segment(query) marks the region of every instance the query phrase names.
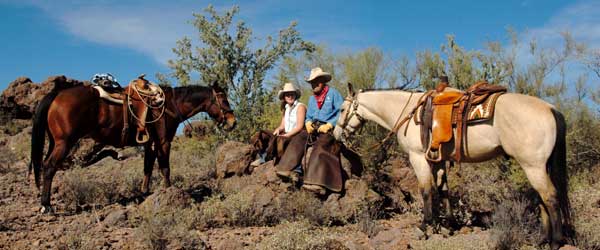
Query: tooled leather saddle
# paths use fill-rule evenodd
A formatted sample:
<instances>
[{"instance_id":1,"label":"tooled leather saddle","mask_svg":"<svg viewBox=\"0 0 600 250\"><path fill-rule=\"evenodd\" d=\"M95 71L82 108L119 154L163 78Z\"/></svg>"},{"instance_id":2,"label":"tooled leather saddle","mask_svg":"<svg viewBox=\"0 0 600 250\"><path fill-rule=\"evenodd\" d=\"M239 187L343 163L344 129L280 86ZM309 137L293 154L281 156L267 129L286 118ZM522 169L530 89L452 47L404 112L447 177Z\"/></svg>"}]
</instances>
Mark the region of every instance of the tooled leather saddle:
<instances>
[{"instance_id":1,"label":"tooled leather saddle","mask_svg":"<svg viewBox=\"0 0 600 250\"><path fill-rule=\"evenodd\" d=\"M164 94L160 87L144 79L145 75L143 74L134 80L126 87L118 90L98 84L99 85L93 87L98 91L101 98L113 103L123 105L123 116L124 124L121 139L124 146L127 141L130 123L134 122L136 126L136 132L135 139L138 144L146 143L149 139L149 133L146 128L146 124L155 121L147 121L147 114L149 109L162 109L160 117L164 111Z\"/></svg>"},{"instance_id":2,"label":"tooled leather saddle","mask_svg":"<svg viewBox=\"0 0 600 250\"><path fill-rule=\"evenodd\" d=\"M440 84L435 89L426 93L420 104L420 119L417 123L421 125L421 138L426 154L427 160L431 162L441 162L442 160L459 162L460 163L464 155L466 145L467 125L489 120L493 118L493 113L495 102L500 95L506 92L506 88L502 86L490 84L484 81L478 82L469 87L466 91L461 91L448 87L447 77L442 77ZM444 146L451 146L454 142L454 153L443 152Z\"/></svg>"}]
</instances>

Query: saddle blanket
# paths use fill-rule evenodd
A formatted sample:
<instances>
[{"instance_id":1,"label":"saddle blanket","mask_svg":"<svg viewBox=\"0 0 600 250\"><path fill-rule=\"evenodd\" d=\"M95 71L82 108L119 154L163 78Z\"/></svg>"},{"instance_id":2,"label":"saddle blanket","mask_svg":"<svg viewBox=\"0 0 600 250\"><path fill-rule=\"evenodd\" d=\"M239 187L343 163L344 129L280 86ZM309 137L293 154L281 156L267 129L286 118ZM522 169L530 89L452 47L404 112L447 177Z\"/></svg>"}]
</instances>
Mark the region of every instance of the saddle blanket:
<instances>
[{"instance_id":1,"label":"saddle blanket","mask_svg":"<svg viewBox=\"0 0 600 250\"><path fill-rule=\"evenodd\" d=\"M502 92L497 92L499 93L494 93L489 96L484 102L477 105L472 106L468 112L467 120L468 124L483 122L493 118L495 106L497 100L500 95L505 94Z\"/></svg>"}]
</instances>

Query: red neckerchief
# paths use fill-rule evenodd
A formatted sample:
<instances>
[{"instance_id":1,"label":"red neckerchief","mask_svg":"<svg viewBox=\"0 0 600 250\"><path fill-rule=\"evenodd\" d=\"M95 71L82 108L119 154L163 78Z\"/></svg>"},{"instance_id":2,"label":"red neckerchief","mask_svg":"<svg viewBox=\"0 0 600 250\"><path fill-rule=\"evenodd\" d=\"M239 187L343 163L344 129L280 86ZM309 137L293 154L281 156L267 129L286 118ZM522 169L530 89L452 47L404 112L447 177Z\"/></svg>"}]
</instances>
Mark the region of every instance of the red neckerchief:
<instances>
[{"instance_id":1,"label":"red neckerchief","mask_svg":"<svg viewBox=\"0 0 600 250\"><path fill-rule=\"evenodd\" d=\"M323 90L317 95L318 94L315 94L315 98L317 103L318 109L322 109L321 108L326 98L327 93L329 89L329 86L324 86Z\"/></svg>"}]
</instances>

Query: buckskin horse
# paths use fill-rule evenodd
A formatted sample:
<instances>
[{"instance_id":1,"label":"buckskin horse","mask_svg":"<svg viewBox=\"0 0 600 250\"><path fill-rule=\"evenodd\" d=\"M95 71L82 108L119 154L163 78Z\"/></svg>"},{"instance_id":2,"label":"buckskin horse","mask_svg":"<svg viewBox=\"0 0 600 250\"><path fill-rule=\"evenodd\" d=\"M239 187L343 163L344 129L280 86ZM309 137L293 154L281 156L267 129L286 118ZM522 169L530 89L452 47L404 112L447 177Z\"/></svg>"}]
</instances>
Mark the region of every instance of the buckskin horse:
<instances>
[{"instance_id":1,"label":"buckskin horse","mask_svg":"<svg viewBox=\"0 0 600 250\"><path fill-rule=\"evenodd\" d=\"M463 162L482 162L504 154L516 159L525 173L530 183L540 196L542 201L540 207L544 236L550 243L552 248L556 249L564 243L563 230L569 229L571 216L567 190L566 148L565 143L566 124L562 115L551 105L538 98L514 93L507 93L498 97L495 107L493 119L489 121L468 127ZM433 222L432 207L432 194L439 192L435 187L437 177L426 158L420 135L422 129L411 118L419 101L425 93L411 92L399 90L371 90L355 93L349 83L349 93L341 107L341 113L334 132L336 139L343 140L361 127L365 120L373 121L385 128L394 132L400 145L408 154L410 162L415 172L424 203L422 227Z\"/></svg>"},{"instance_id":2,"label":"buckskin horse","mask_svg":"<svg viewBox=\"0 0 600 250\"><path fill-rule=\"evenodd\" d=\"M31 162L28 170L33 169L36 185L39 189L41 183L41 212L51 212L50 195L53 177L74 145L82 137L89 136L99 143L117 147L138 146L135 137L135 126L130 127L126 140L122 140L122 132L124 125L124 109L122 104L116 104L101 98L99 92L89 85L82 85L70 87L61 87L57 84L54 89L42 99L36 110L33 120L33 125L31 143ZM142 192L148 193L154 163L157 158L163 178L163 183L165 187L171 186L169 160L171 144L179 124L196 114L204 111L226 130L232 130L235 125L235 117L227 99L227 94L215 82L210 87L200 86L164 87L165 101L165 115L160 116L157 112L148 112L146 120L157 120L148 127L150 135L150 140L144 144L144 178L142 184ZM49 139L49 147L45 159L42 160L46 133ZM147 81L141 77L132 82L133 85L138 81ZM43 183L39 182L43 174Z\"/></svg>"}]
</instances>

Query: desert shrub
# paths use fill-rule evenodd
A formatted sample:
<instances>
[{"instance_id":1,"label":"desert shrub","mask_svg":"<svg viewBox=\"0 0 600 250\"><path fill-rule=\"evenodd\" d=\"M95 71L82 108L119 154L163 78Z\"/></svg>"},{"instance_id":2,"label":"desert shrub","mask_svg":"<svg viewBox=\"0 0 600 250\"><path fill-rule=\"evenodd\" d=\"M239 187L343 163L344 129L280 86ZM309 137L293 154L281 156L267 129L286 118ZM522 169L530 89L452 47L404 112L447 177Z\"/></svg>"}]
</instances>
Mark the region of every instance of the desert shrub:
<instances>
[{"instance_id":1,"label":"desert shrub","mask_svg":"<svg viewBox=\"0 0 600 250\"><path fill-rule=\"evenodd\" d=\"M266 216L259 211L257 211L251 194L243 192L238 192L225 197L221 195L216 195L207 199L207 200L200 205L200 213L195 226L198 228L203 228L227 225L234 226L251 226L264 225Z\"/></svg>"},{"instance_id":2,"label":"desert shrub","mask_svg":"<svg viewBox=\"0 0 600 250\"><path fill-rule=\"evenodd\" d=\"M358 230L364 233L371 238L381 231L381 228L377 220L381 217L383 211L380 210L381 206L365 201L358 207L355 213L354 218L355 223L357 224Z\"/></svg>"},{"instance_id":3,"label":"desert shrub","mask_svg":"<svg viewBox=\"0 0 600 250\"><path fill-rule=\"evenodd\" d=\"M565 116L567 124L567 160L569 168L572 172L576 172L592 168L597 162L600 162L600 128L600 117L587 106L581 103L565 103L562 111Z\"/></svg>"},{"instance_id":4,"label":"desert shrub","mask_svg":"<svg viewBox=\"0 0 600 250\"><path fill-rule=\"evenodd\" d=\"M91 250L97 248L94 241L96 239L92 234L88 232L89 228L83 224L76 224L73 230L65 232L66 236L56 245L59 250Z\"/></svg>"},{"instance_id":5,"label":"desert shrub","mask_svg":"<svg viewBox=\"0 0 600 250\"><path fill-rule=\"evenodd\" d=\"M421 241L411 242L411 249L420 250L446 250L450 249L455 250L472 250L493 249L493 243L490 238L489 234L483 233L473 234L461 235L448 238L431 238L425 241Z\"/></svg>"},{"instance_id":6,"label":"desert shrub","mask_svg":"<svg viewBox=\"0 0 600 250\"><path fill-rule=\"evenodd\" d=\"M4 146L0 146L0 174L5 174L14 170L14 169L10 167L14 162L15 160L15 156L14 154L8 147Z\"/></svg>"},{"instance_id":7,"label":"desert shrub","mask_svg":"<svg viewBox=\"0 0 600 250\"><path fill-rule=\"evenodd\" d=\"M63 178L62 187L61 185L62 198L69 208L79 209L88 205L94 206L101 205L105 205L116 201L119 194L119 190L114 188L115 186L114 179L110 178L106 179L100 178L92 178L84 173L85 170L80 168L76 168L66 172Z\"/></svg>"},{"instance_id":8,"label":"desert shrub","mask_svg":"<svg viewBox=\"0 0 600 250\"><path fill-rule=\"evenodd\" d=\"M255 189L243 189L239 191L223 194L214 195L201 203L198 218L195 226L200 229L223 226L268 226L275 225L283 221L293 221L304 220L316 225L330 225L334 219L327 209L323 205L323 203L312 194L304 191L282 193L276 198L265 205L257 202L258 197Z\"/></svg>"},{"instance_id":9,"label":"desert shrub","mask_svg":"<svg viewBox=\"0 0 600 250\"><path fill-rule=\"evenodd\" d=\"M527 244L534 245L536 237L539 237L540 229L539 231L540 226L537 219L538 218L537 214L532 211L530 202L521 198L511 198L503 201L499 205L492 216L492 225L491 230L496 249L501 250L518 249Z\"/></svg>"},{"instance_id":10,"label":"desert shrub","mask_svg":"<svg viewBox=\"0 0 600 250\"><path fill-rule=\"evenodd\" d=\"M232 176L232 177L220 180L217 185L216 192L225 195L223 196L228 196L239 192L248 186L252 185L256 183L255 177L251 176Z\"/></svg>"},{"instance_id":11,"label":"desert shrub","mask_svg":"<svg viewBox=\"0 0 600 250\"><path fill-rule=\"evenodd\" d=\"M296 222L283 222L275 232L273 235L266 237L263 241L258 244L257 249L263 250L264 249L298 250L321 249L329 249L326 247L327 240L326 236L313 226L307 221L300 221Z\"/></svg>"},{"instance_id":12,"label":"desert shrub","mask_svg":"<svg viewBox=\"0 0 600 250\"><path fill-rule=\"evenodd\" d=\"M305 220L315 225L327 226L331 224L334 218L327 209L323 206L322 202L311 193L304 191L287 193L278 199L277 208L278 219L291 221L300 220Z\"/></svg>"},{"instance_id":13,"label":"desert shrub","mask_svg":"<svg viewBox=\"0 0 600 250\"><path fill-rule=\"evenodd\" d=\"M570 199L573 211L573 224L575 228L575 235L576 245L581 249L600 249L600 225L600 219L598 215L600 212L600 183L597 179L597 177L600 172L600 165L596 165L589 171L582 171L575 176L570 180L575 180L570 183Z\"/></svg>"},{"instance_id":14,"label":"desert shrub","mask_svg":"<svg viewBox=\"0 0 600 250\"><path fill-rule=\"evenodd\" d=\"M141 208L137 215L139 218L139 225L136 229L136 233L142 244L149 249L157 250L168 249L206 249L206 245L192 229L193 222L197 220L197 209L193 207L184 209L178 208L160 209L157 211L153 211Z\"/></svg>"},{"instance_id":15,"label":"desert shrub","mask_svg":"<svg viewBox=\"0 0 600 250\"><path fill-rule=\"evenodd\" d=\"M522 196L532 199L536 197L526 178L521 168L513 161L509 161L502 159L497 159L488 162L477 164L462 164L461 168L451 168L448 179L451 199L457 219L467 224L473 223L482 226L489 226L489 216L501 204L512 198Z\"/></svg>"}]
</instances>

